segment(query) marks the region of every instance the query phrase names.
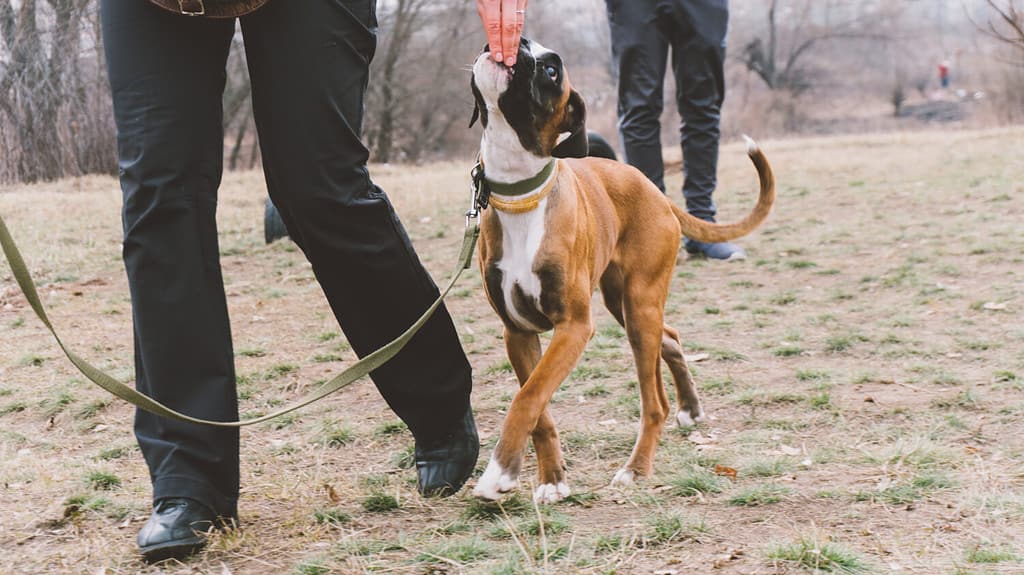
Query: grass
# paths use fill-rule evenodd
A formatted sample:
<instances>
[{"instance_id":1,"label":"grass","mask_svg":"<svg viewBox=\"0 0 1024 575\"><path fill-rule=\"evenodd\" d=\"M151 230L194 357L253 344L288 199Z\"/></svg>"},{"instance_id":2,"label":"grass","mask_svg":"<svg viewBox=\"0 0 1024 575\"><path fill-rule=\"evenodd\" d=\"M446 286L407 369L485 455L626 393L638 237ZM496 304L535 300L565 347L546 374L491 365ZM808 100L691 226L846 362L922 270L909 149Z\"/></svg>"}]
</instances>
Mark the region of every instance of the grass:
<instances>
[{"instance_id":1,"label":"grass","mask_svg":"<svg viewBox=\"0 0 1024 575\"><path fill-rule=\"evenodd\" d=\"M648 528L643 539L645 546L660 546L692 538L708 532L708 526L702 521L693 519L678 513L669 511L656 513L648 522Z\"/></svg>"},{"instance_id":2,"label":"grass","mask_svg":"<svg viewBox=\"0 0 1024 575\"><path fill-rule=\"evenodd\" d=\"M400 508L399 501L393 496L389 494L379 493L375 493L362 499L361 504L366 511L373 513L381 513L396 510Z\"/></svg>"},{"instance_id":3,"label":"grass","mask_svg":"<svg viewBox=\"0 0 1024 575\"><path fill-rule=\"evenodd\" d=\"M97 490L110 490L120 486L121 484L121 479L115 475L111 473L103 471L94 471L89 473L86 479L90 487Z\"/></svg>"},{"instance_id":4,"label":"grass","mask_svg":"<svg viewBox=\"0 0 1024 575\"><path fill-rule=\"evenodd\" d=\"M782 501L784 497L792 492L791 489L772 483L747 488L732 496L727 501L728 505L739 506L752 507L777 503Z\"/></svg>"},{"instance_id":5,"label":"grass","mask_svg":"<svg viewBox=\"0 0 1024 575\"><path fill-rule=\"evenodd\" d=\"M1017 562L1021 561L1021 556L1006 548L1002 547L982 546L971 547L964 555L964 560L970 563L979 564L993 564L1005 562Z\"/></svg>"},{"instance_id":6,"label":"grass","mask_svg":"<svg viewBox=\"0 0 1024 575\"><path fill-rule=\"evenodd\" d=\"M722 492L725 486L725 480L718 476L704 469L697 468L684 473L669 480L668 483L671 488L671 493L678 496L689 497L706 494L713 494Z\"/></svg>"},{"instance_id":7,"label":"grass","mask_svg":"<svg viewBox=\"0 0 1024 575\"><path fill-rule=\"evenodd\" d=\"M550 406L564 451L571 496L558 504L533 505L539 456L527 445L518 487L499 503L481 502L469 494L499 440L509 403L519 389L504 350L503 329L482 293L480 271L471 268L446 303L474 374L472 401L483 446L473 479L454 497L427 500L417 495L412 436L367 379L288 417L241 433L241 534L216 537L208 550L183 566L149 567L140 562L133 538L150 506L148 470L132 438L132 409L88 384L72 381L70 367L0 271L0 506L5 542L0 571L66 574L104 569L112 573L149 573L160 569L199 572L476 574L789 573L887 572L897 562L907 574L997 574L1019 572L1024 529L1024 498L1019 494L1024 431L1024 330L1012 322L1024 298L1024 238L1019 234L1024 158L1005 142L1024 138L1024 128L981 131L965 129L762 142L779 178L780 203L760 230L739 240L752 256L746 263L677 262L664 318L679 334L690 365L708 420L684 431L673 422L677 406L669 368L659 364L670 404L651 475L624 489L607 488L613 475L631 456L640 422L640 386L626 332L594 299L594 335ZM238 392L243 412L267 411L310 390L305 384L329 377L353 355L300 250L289 241L262 244L263 176L257 172L228 173L220 189L217 215L238 369ZM0 189L0 207L42 286L55 324L89 361L132 381L131 309L121 261L118 183L106 176ZM373 180L386 191L430 276L442 282L459 247L468 164L372 165ZM734 221L750 209L756 182L741 144L724 143L720 165L719 220ZM71 298L57 276L104 280ZM738 470L735 480L713 474L715 464ZM669 170L667 187L678 190L683 174ZM401 383L427 393L428 382L413 378Z\"/></svg>"},{"instance_id":8,"label":"grass","mask_svg":"<svg viewBox=\"0 0 1024 575\"><path fill-rule=\"evenodd\" d=\"M445 542L433 546L418 556L419 560L429 563L440 562L448 563L453 561L459 564L465 564L492 556L494 552L494 545L478 536Z\"/></svg>"},{"instance_id":9,"label":"grass","mask_svg":"<svg viewBox=\"0 0 1024 575\"><path fill-rule=\"evenodd\" d=\"M793 543L777 545L770 548L767 553L767 558L774 563L790 564L817 572L846 574L853 575L872 572L870 566L862 557L843 546L832 542L826 542L820 543L812 538L802 538Z\"/></svg>"}]
</instances>

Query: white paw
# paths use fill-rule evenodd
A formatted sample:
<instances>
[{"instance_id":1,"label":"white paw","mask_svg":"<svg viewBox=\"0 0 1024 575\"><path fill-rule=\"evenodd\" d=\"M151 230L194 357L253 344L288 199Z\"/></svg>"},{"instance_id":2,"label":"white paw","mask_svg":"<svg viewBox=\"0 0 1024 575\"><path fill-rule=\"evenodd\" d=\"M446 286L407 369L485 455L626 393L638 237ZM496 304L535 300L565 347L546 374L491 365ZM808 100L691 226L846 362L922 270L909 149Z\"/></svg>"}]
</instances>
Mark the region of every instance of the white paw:
<instances>
[{"instance_id":1,"label":"white paw","mask_svg":"<svg viewBox=\"0 0 1024 575\"><path fill-rule=\"evenodd\" d=\"M692 427L699 423L706 421L706 415L701 411L694 417L686 410L682 409L677 412L676 419L680 427Z\"/></svg>"},{"instance_id":2,"label":"white paw","mask_svg":"<svg viewBox=\"0 0 1024 575\"><path fill-rule=\"evenodd\" d=\"M615 475L611 483L612 487L626 487L634 484L635 475L634 471L626 468L621 468Z\"/></svg>"},{"instance_id":3,"label":"white paw","mask_svg":"<svg viewBox=\"0 0 1024 575\"><path fill-rule=\"evenodd\" d=\"M501 498L503 493L507 493L516 487L518 482L516 478L504 470L501 465L492 457L485 471L477 483L473 491L475 497L491 500L497 500Z\"/></svg>"},{"instance_id":4,"label":"white paw","mask_svg":"<svg viewBox=\"0 0 1024 575\"><path fill-rule=\"evenodd\" d=\"M559 482L558 484L546 483L539 486L535 489L533 498L536 503L555 503L564 499L571 494L570 487L564 482Z\"/></svg>"}]
</instances>

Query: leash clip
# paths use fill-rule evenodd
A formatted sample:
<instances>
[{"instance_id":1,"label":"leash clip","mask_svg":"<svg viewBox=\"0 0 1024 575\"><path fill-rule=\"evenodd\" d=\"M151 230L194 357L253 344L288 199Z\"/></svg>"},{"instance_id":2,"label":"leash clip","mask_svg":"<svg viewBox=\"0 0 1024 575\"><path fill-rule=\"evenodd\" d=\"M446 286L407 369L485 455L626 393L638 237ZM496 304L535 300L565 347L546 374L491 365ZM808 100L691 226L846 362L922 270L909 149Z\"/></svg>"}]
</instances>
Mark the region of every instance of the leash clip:
<instances>
[{"instance_id":1,"label":"leash clip","mask_svg":"<svg viewBox=\"0 0 1024 575\"><path fill-rule=\"evenodd\" d=\"M472 221L478 218L481 211L487 207L490 193L490 188L485 184L482 164L478 161L471 171L471 183L470 187L471 195L471 202L469 210L465 213L466 219L466 226L469 227Z\"/></svg>"}]
</instances>

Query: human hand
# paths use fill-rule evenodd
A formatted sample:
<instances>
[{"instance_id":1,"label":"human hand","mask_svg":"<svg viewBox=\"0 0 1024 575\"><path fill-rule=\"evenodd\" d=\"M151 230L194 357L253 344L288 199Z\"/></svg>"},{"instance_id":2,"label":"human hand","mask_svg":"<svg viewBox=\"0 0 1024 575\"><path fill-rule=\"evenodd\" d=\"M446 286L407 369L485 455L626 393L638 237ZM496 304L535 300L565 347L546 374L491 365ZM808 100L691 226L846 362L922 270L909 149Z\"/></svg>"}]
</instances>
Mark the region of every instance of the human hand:
<instances>
[{"instance_id":1,"label":"human hand","mask_svg":"<svg viewBox=\"0 0 1024 575\"><path fill-rule=\"evenodd\" d=\"M528 0L477 0L478 12L487 35L490 52L493 59L511 67L516 62L521 35L525 19L525 13Z\"/></svg>"}]
</instances>

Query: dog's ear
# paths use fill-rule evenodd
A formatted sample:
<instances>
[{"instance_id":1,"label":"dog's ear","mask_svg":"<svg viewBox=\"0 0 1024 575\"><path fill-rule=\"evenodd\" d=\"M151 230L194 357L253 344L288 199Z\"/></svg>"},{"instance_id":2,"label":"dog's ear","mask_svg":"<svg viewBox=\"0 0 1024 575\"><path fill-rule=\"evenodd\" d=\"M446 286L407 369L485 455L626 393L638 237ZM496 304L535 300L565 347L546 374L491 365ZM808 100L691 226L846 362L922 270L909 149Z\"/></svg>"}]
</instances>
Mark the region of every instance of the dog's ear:
<instances>
[{"instance_id":1,"label":"dog's ear","mask_svg":"<svg viewBox=\"0 0 1024 575\"><path fill-rule=\"evenodd\" d=\"M483 98L475 83L475 79L471 77L471 90L474 97L474 108L469 125L470 129L476 122L479 119L482 125L486 128L488 119L487 116L487 112Z\"/></svg>"},{"instance_id":2,"label":"dog's ear","mask_svg":"<svg viewBox=\"0 0 1024 575\"><path fill-rule=\"evenodd\" d=\"M586 106L584 101L577 91L572 90L567 104L565 120L561 132L569 132L570 135L552 150L552 156L559 158L582 158L588 155L589 148L586 127Z\"/></svg>"}]
</instances>

